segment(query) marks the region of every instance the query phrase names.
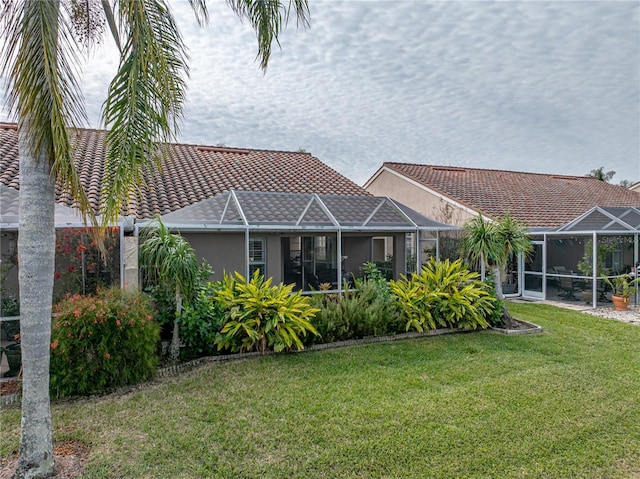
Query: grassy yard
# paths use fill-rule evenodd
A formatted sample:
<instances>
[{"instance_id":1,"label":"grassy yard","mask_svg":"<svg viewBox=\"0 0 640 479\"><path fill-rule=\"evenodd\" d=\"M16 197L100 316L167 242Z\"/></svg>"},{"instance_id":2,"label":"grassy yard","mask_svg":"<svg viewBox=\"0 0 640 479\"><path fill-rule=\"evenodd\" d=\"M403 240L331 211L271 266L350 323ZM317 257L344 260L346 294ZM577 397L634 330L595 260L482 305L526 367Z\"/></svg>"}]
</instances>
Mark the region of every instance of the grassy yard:
<instances>
[{"instance_id":1,"label":"grassy yard","mask_svg":"<svg viewBox=\"0 0 640 479\"><path fill-rule=\"evenodd\" d=\"M514 304L509 307L516 316L542 325L544 334L509 337L490 332L451 335L298 354L283 355L205 366L181 377L157 382L127 394L53 405L54 442L75 439L92 448L86 478L150 477L268 478L640 478L640 327L541 305ZM19 409L2 410L2 455L14 454L19 440Z\"/></svg>"}]
</instances>

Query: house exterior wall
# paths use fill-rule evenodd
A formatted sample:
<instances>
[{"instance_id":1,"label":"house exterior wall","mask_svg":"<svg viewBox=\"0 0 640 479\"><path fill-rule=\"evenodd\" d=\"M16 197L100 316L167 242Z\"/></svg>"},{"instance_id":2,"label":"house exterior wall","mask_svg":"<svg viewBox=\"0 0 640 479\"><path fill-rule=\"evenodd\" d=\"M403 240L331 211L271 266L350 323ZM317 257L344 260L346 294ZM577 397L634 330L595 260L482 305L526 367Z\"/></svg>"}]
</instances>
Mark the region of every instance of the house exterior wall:
<instances>
[{"instance_id":1,"label":"house exterior wall","mask_svg":"<svg viewBox=\"0 0 640 479\"><path fill-rule=\"evenodd\" d=\"M478 214L465 209L395 174L383 170L365 187L368 192L376 196L386 196L411 208L423 215L448 224L462 226L468 220L474 217Z\"/></svg>"},{"instance_id":2,"label":"house exterior wall","mask_svg":"<svg viewBox=\"0 0 640 479\"><path fill-rule=\"evenodd\" d=\"M244 268L245 260L245 237L244 233L194 233L190 232L181 234L187 240L195 251L197 259L205 261L212 266L213 272L211 279L212 281L222 280L224 272L232 273L238 270L241 274L245 274Z\"/></svg>"},{"instance_id":3,"label":"house exterior wall","mask_svg":"<svg viewBox=\"0 0 640 479\"><path fill-rule=\"evenodd\" d=\"M342 252L343 256L347 256L344 263L344 270L343 274L348 273L352 274L356 277L359 277L363 275L362 266L365 262L371 261L371 237L367 236L343 236L342 241Z\"/></svg>"},{"instance_id":4,"label":"house exterior wall","mask_svg":"<svg viewBox=\"0 0 640 479\"><path fill-rule=\"evenodd\" d=\"M189 232L181 234L191 245L195 251L198 259L203 260L212 266L213 272L211 280L215 281L223 279L224 272L231 273L238 272L246 276L245 254L246 250L245 233L233 233ZM282 254L279 234L259 234L251 233L250 238L255 239L262 238L266 239L266 275L273 278L274 283L281 283L283 275Z\"/></svg>"}]
</instances>

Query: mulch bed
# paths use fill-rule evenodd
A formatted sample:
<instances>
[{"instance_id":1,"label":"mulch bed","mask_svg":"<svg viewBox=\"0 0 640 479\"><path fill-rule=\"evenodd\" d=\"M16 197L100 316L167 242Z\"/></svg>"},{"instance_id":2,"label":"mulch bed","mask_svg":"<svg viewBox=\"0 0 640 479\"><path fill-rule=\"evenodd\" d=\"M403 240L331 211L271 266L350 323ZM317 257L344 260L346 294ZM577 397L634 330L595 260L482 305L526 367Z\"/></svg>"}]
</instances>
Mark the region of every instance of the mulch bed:
<instances>
[{"instance_id":1,"label":"mulch bed","mask_svg":"<svg viewBox=\"0 0 640 479\"><path fill-rule=\"evenodd\" d=\"M54 460L55 464L54 475L49 477L56 479L75 479L81 476L85 469L91 448L87 445L73 440L69 440L58 444L54 444ZM10 479L13 475L17 466L18 460L18 456L16 455L8 459L3 459L0 465L0 479Z\"/></svg>"},{"instance_id":2,"label":"mulch bed","mask_svg":"<svg viewBox=\"0 0 640 479\"><path fill-rule=\"evenodd\" d=\"M7 379L0 382L0 396L4 396L7 395L20 393L21 389L21 385L20 380L16 378L17 379Z\"/></svg>"}]
</instances>

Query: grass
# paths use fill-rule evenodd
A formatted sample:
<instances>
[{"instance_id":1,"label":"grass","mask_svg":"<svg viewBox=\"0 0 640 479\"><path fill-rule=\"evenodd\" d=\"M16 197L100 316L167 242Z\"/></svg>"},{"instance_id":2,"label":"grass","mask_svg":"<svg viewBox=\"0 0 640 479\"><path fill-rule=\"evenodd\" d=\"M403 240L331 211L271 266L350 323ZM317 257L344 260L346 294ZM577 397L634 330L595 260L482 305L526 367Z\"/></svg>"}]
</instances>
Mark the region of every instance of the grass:
<instances>
[{"instance_id":1,"label":"grass","mask_svg":"<svg viewBox=\"0 0 640 479\"><path fill-rule=\"evenodd\" d=\"M53 405L54 443L72 439L91 445L91 453L85 478L143 477L216 478L619 478L640 477L640 327L543 305L512 304L509 309L518 317L542 325L544 334L508 337L489 332L470 333L247 360L206 366L178 378L155 382L130 393ZM19 409L3 410L1 454L5 457L18 451Z\"/></svg>"}]
</instances>

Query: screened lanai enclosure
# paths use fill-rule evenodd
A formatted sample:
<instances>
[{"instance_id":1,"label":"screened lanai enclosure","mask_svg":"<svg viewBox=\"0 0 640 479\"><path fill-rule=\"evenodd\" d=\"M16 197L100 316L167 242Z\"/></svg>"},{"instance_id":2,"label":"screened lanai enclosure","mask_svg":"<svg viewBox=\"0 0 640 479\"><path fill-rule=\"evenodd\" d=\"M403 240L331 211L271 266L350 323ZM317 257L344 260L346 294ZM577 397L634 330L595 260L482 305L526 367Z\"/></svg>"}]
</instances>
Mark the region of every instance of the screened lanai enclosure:
<instances>
[{"instance_id":1,"label":"screened lanai enclosure","mask_svg":"<svg viewBox=\"0 0 640 479\"><path fill-rule=\"evenodd\" d=\"M198 255L214 268L213 280L221 279L224 272L232 273L236 270L247 277L259 269L261 273L277 282L294 283L297 290L309 291L321 289L340 291L351 283L354 277L363 276L363 263L373 261L388 266L389 277L398 278L400 274L415 271L431 254L438 255L438 233L456 228L432 220L386 197L306 194L231 190L217 196L186 207L160 217L164 224L187 239ZM152 226L152 222L140 223L138 227Z\"/></svg>"},{"instance_id":2,"label":"screened lanai enclosure","mask_svg":"<svg viewBox=\"0 0 640 479\"><path fill-rule=\"evenodd\" d=\"M611 291L601 277L613 278L627 274L637 277L639 260L638 244L640 231L640 210L632 207L595 207L573 221L555 230L539 231L531 231L534 249L530 255L524 258L521 277L523 286L521 293L524 297L563 301L588 304L592 307L611 305ZM638 299L637 294L631 298L631 303L637 303Z\"/></svg>"}]
</instances>

